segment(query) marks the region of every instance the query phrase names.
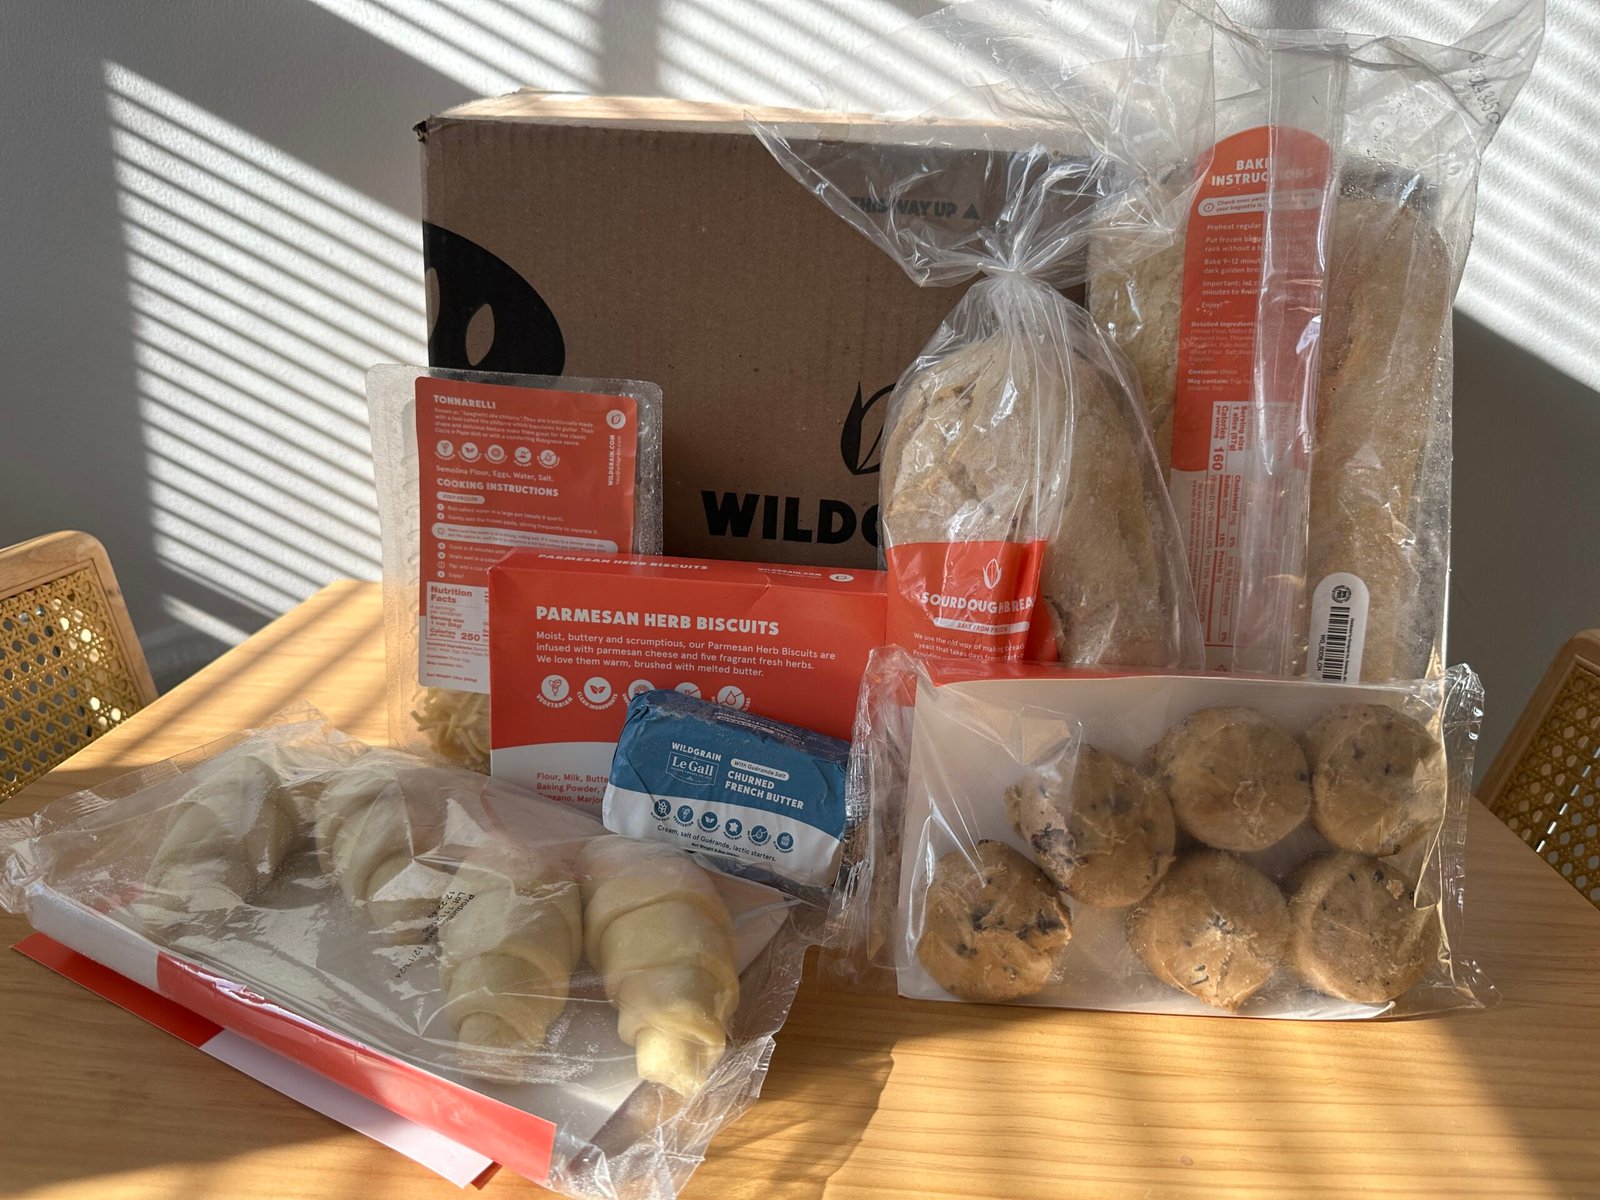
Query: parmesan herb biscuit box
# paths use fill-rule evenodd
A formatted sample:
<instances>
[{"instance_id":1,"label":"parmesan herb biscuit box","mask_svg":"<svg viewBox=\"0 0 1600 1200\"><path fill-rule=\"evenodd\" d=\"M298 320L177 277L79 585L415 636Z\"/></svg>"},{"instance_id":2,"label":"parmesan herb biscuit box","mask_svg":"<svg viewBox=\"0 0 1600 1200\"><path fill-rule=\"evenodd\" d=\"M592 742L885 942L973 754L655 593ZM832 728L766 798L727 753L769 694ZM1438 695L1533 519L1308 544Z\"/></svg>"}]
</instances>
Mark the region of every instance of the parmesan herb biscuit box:
<instances>
[{"instance_id":1,"label":"parmesan herb biscuit box","mask_svg":"<svg viewBox=\"0 0 1600 1200\"><path fill-rule=\"evenodd\" d=\"M489 571L491 766L493 775L598 813L629 700L648 691L668 689L841 738L849 738L859 684L869 653L884 641L886 595L883 575L875 571L670 558L522 552L507 557Z\"/></svg>"}]
</instances>

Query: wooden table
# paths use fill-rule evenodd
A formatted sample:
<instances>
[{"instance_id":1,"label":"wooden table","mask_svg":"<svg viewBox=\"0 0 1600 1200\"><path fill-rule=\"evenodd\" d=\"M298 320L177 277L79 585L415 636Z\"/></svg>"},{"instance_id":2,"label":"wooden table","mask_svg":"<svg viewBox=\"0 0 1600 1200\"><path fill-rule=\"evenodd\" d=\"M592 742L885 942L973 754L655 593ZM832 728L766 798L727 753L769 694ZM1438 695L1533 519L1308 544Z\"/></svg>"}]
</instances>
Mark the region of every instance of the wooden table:
<instances>
[{"instance_id":1,"label":"wooden table","mask_svg":"<svg viewBox=\"0 0 1600 1200\"><path fill-rule=\"evenodd\" d=\"M1513 1196L1600 1195L1600 914L1483 810L1474 806L1468 881L1471 949L1502 994L1491 1011L1398 1022L1327 1024L1141 1016L926 1003L844 994L809 979L779 1040L760 1103L716 1140L686 1197L1062 1197L1179 1194ZM415 1165L270 1091L13 953L0 956L0 1194L42 1197L440 1197L459 1193ZM380 601L375 585L341 584L326 589L11 801L0 815L20 815L50 799L245 726L298 698L311 700L347 731L378 742L384 738ZM488 1185L496 1196L539 1192L504 1172ZM26 932L21 919L0 918L6 946Z\"/></svg>"}]
</instances>

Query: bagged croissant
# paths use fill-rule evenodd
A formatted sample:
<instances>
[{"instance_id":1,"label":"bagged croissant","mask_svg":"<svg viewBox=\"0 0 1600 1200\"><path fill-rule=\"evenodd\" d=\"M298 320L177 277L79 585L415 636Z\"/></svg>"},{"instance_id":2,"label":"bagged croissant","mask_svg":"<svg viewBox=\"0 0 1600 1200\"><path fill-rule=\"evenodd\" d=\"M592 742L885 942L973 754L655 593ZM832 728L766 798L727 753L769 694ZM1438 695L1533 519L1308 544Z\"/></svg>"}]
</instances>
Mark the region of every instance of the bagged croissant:
<instances>
[{"instance_id":1,"label":"bagged croissant","mask_svg":"<svg viewBox=\"0 0 1600 1200\"><path fill-rule=\"evenodd\" d=\"M1172 161L1170 190L1191 189L1172 245L1132 262L1116 238L1091 247L1090 309L1135 365L1159 457L1170 481L1199 605L1209 668L1344 681L1410 679L1444 670L1450 508L1452 301L1470 243L1481 158L1532 67L1544 26L1541 0L1501 0L1452 46L1347 31L1243 28L1200 0L1171 7L1161 33L1169 45L1210 46L1215 66L1215 142L1196 161ZM1354 5L1320 5L1324 21Z\"/></svg>"},{"instance_id":2,"label":"bagged croissant","mask_svg":"<svg viewBox=\"0 0 1600 1200\"><path fill-rule=\"evenodd\" d=\"M1464 838L1481 689L1466 667L1427 681L1360 686L1227 675L1092 674L1043 665L926 664L892 647L876 653L865 684L852 769L852 791L872 810L835 896L834 944L851 952L836 960L848 980L866 985L888 977L905 997L1126 1011L1319 1019L1374 1018L1482 1006L1494 996L1462 945Z\"/></svg>"},{"instance_id":3,"label":"bagged croissant","mask_svg":"<svg viewBox=\"0 0 1600 1200\"><path fill-rule=\"evenodd\" d=\"M0 824L0 905L26 914L35 929L144 986L550 1188L573 1196L671 1197L699 1162L712 1135L754 1101L821 914L769 886L717 872L678 848L610 835L591 818L463 768L358 742L335 731L313 710L299 709L267 726L52 803L33 816Z\"/></svg>"},{"instance_id":4,"label":"bagged croissant","mask_svg":"<svg viewBox=\"0 0 1600 1200\"><path fill-rule=\"evenodd\" d=\"M995 660L1049 658L1069 663L1168 666L1199 663L1198 625L1174 516L1146 428L1135 376L1086 311L1059 290L1081 282L1091 235L1130 261L1148 249L1180 210L1150 172L1190 157L1206 136L1208 63L1204 53L1176 57L1135 38L1128 58L1084 65L1089 43L1042 6L982 1L945 8L852 58L842 77L892 80L903 55L938 65L937 78L957 80L957 90L932 104L913 98L904 112L841 119L836 125L754 125L783 167L927 286L970 284L934 337L897 382L884 420L879 523L890 581L889 640L929 656Z\"/></svg>"}]
</instances>

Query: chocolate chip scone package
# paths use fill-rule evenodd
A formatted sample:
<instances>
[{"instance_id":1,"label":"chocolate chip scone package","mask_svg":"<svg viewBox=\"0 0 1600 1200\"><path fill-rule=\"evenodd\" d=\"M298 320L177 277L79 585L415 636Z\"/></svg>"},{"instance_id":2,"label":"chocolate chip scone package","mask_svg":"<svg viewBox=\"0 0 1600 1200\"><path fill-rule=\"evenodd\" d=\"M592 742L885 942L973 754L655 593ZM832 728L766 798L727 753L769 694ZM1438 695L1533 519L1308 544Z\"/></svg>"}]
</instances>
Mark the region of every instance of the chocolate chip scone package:
<instances>
[{"instance_id":1,"label":"chocolate chip scone package","mask_svg":"<svg viewBox=\"0 0 1600 1200\"><path fill-rule=\"evenodd\" d=\"M755 126L781 165L925 286L966 287L941 326L897 382L883 423L878 525L890 580L889 639L924 655L985 660L1055 659L1076 664L1181 665L1199 660L1198 626L1174 517L1145 424L1136 380L1123 357L1065 290L1082 282L1091 233L1128 261L1168 236L1180 206L1150 175L1208 141L1209 59L1203 51L1174 56L1130 26L1125 57L1082 66L1095 45L1056 7L984 0L943 9L851 57L840 74L868 89L897 77L906 57L933 63L949 95L904 97L904 107L833 123ZM848 110L853 94L821 97L818 107Z\"/></svg>"},{"instance_id":2,"label":"chocolate chip scone package","mask_svg":"<svg viewBox=\"0 0 1600 1200\"><path fill-rule=\"evenodd\" d=\"M868 987L888 976L907 997L1126 1011L1318 1019L1400 1016L1483 1005L1494 994L1462 947L1464 833L1482 690L1464 666L1418 682L1353 685L1217 674L1108 674L1021 663L977 672L971 664L928 664L896 648L878 652L857 734L852 785L873 813L872 835L853 845L832 925L846 979Z\"/></svg>"},{"instance_id":3,"label":"chocolate chip scone package","mask_svg":"<svg viewBox=\"0 0 1600 1200\"><path fill-rule=\"evenodd\" d=\"M383 364L368 372L367 389L382 542L387 687L391 745L434 754L486 774L490 767L487 569L512 549L526 548L600 554L661 553L662 538L661 391L655 384L637 381L483 373Z\"/></svg>"},{"instance_id":4,"label":"chocolate chip scone package","mask_svg":"<svg viewBox=\"0 0 1600 1200\"><path fill-rule=\"evenodd\" d=\"M1532 67L1544 26L1541 0L1502 0L1451 45L1344 31L1244 28L1208 4L1174 4L1167 36L1211 47L1216 70L1215 144L1193 164L1174 161L1169 187L1191 186L1174 242L1133 262L1111 241L1104 262L1092 247L1089 309L1133 364L1184 538L1211 668L1344 681L1383 681L1436 675L1444 668L1451 481L1452 302L1470 244L1481 159ZM1318 7L1319 19L1335 23L1356 6L1336 2Z\"/></svg>"},{"instance_id":5,"label":"chocolate chip scone package","mask_svg":"<svg viewBox=\"0 0 1600 1200\"><path fill-rule=\"evenodd\" d=\"M754 1102L799 981L805 949L822 935L821 907L729 873L685 849L613 835L588 816L436 758L369 746L335 731L315 711L300 707L262 727L52 803L33 816L0 824L0 903L55 940L210 1020L558 1192L581 1197L674 1196L717 1131Z\"/></svg>"}]
</instances>

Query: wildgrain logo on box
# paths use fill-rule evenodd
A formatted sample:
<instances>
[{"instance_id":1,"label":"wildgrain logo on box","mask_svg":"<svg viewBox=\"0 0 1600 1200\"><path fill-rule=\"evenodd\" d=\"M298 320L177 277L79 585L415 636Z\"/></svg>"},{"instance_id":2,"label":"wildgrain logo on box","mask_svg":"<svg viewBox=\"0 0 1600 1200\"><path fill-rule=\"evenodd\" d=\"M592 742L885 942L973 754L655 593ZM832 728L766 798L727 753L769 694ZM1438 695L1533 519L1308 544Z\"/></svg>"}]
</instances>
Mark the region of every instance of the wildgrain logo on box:
<instances>
[{"instance_id":1,"label":"wildgrain logo on box","mask_svg":"<svg viewBox=\"0 0 1600 1200\"><path fill-rule=\"evenodd\" d=\"M847 501L828 498L817 499L814 511L802 497L757 493L720 492L706 489L701 491L708 534L721 538L753 538L828 545L843 544L858 536L874 548L879 546L878 505L874 502L860 512ZM862 447L870 413L893 393L894 385L890 383L866 397L858 384L840 431L840 453L846 469L854 477L880 472L883 427L881 414L870 444Z\"/></svg>"}]
</instances>

